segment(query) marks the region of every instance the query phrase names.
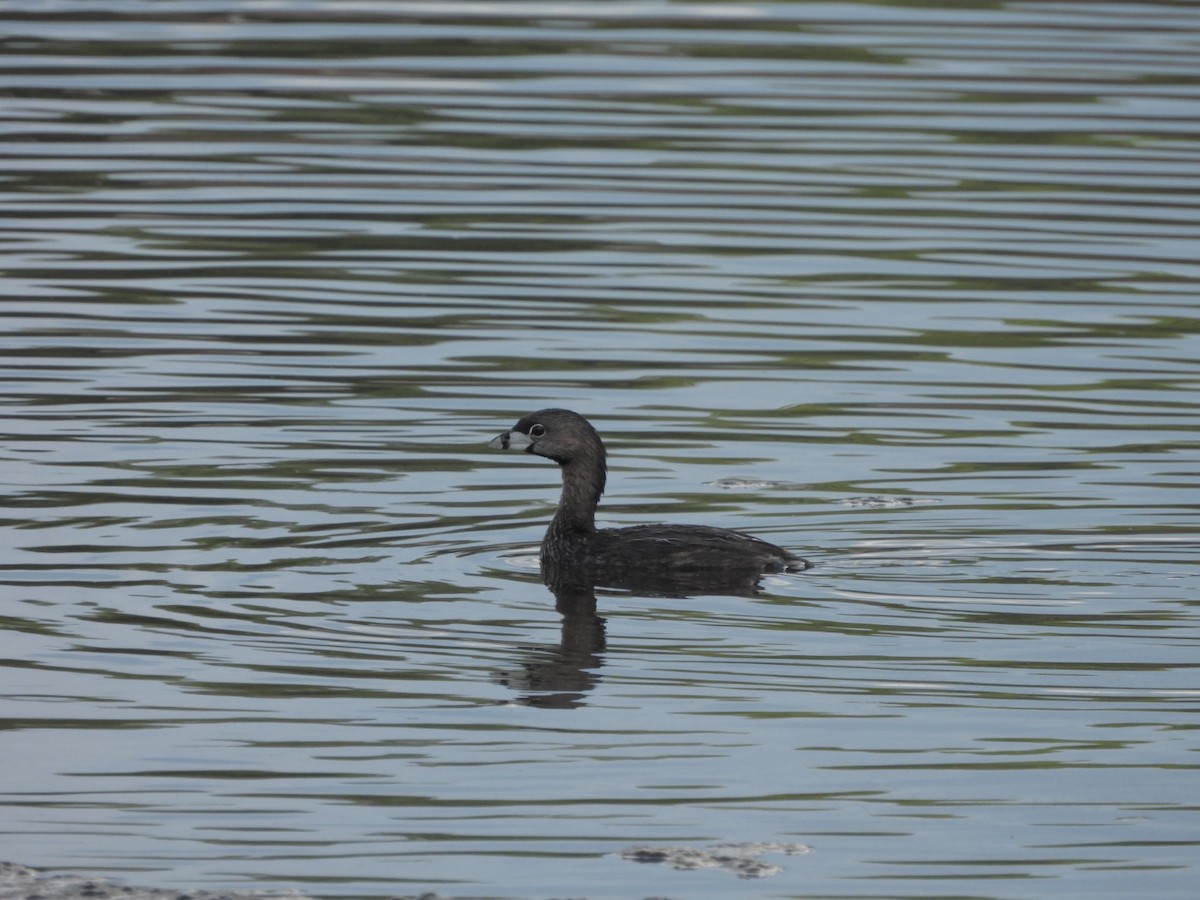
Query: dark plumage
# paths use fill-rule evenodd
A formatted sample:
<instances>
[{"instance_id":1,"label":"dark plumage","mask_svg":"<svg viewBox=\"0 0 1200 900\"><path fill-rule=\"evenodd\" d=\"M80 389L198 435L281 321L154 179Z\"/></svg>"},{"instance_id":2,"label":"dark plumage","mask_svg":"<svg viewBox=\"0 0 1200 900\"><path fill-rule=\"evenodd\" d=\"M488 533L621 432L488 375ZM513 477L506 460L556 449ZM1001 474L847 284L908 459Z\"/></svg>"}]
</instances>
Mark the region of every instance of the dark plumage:
<instances>
[{"instance_id":1,"label":"dark plumage","mask_svg":"<svg viewBox=\"0 0 1200 900\"><path fill-rule=\"evenodd\" d=\"M542 571L558 580L565 574L584 577L596 584L622 586L663 582L696 591L730 585L749 588L766 572L802 571L809 563L766 541L735 531L700 525L655 524L606 529L595 528L595 512L606 483L606 452L600 436L583 416L565 409L545 409L521 418L512 429L489 442L492 448L521 450L551 459L561 466L562 492L559 505L541 544Z\"/></svg>"}]
</instances>

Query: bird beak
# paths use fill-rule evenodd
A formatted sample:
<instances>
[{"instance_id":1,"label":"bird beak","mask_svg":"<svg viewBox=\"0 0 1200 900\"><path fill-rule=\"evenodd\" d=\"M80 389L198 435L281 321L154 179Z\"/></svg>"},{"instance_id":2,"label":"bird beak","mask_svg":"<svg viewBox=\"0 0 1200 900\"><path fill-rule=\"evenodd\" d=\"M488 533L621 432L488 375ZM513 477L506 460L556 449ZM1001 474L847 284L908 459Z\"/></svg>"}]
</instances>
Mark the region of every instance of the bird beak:
<instances>
[{"instance_id":1,"label":"bird beak","mask_svg":"<svg viewBox=\"0 0 1200 900\"><path fill-rule=\"evenodd\" d=\"M516 431L508 431L497 436L488 443L488 447L492 449L500 449L521 450L531 446L533 442L526 433Z\"/></svg>"}]
</instances>

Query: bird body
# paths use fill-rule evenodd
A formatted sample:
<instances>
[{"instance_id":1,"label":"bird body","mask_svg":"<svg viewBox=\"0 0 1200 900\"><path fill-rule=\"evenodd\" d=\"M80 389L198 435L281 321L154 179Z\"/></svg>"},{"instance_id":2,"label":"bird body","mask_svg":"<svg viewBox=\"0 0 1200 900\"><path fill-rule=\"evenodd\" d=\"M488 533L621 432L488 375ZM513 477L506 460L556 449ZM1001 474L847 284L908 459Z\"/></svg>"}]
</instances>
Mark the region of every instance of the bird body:
<instances>
[{"instance_id":1,"label":"bird body","mask_svg":"<svg viewBox=\"0 0 1200 900\"><path fill-rule=\"evenodd\" d=\"M694 590L729 583L743 588L755 584L763 573L806 570L808 563L781 548L745 533L703 525L652 524L600 529L595 528L595 511L606 484L606 450L598 433L583 416L566 409L545 409L523 417L508 431L491 440L490 448L521 450L553 460L561 467L562 489L559 505L541 544L541 564L546 578L582 577L596 584L619 586L646 583L672 583Z\"/></svg>"}]
</instances>

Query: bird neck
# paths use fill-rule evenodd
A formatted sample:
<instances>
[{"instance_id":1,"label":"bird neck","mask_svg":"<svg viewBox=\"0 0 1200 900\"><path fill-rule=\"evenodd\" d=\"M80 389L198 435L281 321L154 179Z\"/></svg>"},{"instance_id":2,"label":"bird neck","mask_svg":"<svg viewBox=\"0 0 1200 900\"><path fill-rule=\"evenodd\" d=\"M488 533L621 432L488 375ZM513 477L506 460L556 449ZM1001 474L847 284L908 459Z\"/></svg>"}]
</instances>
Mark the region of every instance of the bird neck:
<instances>
[{"instance_id":1,"label":"bird neck","mask_svg":"<svg viewBox=\"0 0 1200 900\"><path fill-rule=\"evenodd\" d=\"M567 462L561 464L562 490L558 508L550 527L551 532L561 536L595 533L595 511L605 487L606 477L606 464L603 446L579 455Z\"/></svg>"}]
</instances>

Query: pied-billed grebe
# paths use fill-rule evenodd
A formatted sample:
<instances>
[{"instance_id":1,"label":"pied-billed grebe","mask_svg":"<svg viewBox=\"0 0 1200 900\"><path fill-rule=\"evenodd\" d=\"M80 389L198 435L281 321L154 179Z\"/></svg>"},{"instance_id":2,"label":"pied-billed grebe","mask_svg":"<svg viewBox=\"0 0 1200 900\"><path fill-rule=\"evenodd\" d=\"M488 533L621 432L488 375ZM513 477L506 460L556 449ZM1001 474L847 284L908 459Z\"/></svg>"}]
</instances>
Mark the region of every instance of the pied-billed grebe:
<instances>
[{"instance_id":1,"label":"pied-billed grebe","mask_svg":"<svg viewBox=\"0 0 1200 900\"><path fill-rule=\"evenodd\" d=\"M559 464L563 478L560 503L541 544L542 569L580 569L591 575L597 583L625 580L640 573L657 576L667 572L713 573L718 582L729 576L755 579L762 573L805 570L809 563L770 543L736 531L700 525L657 524L605 529L595 528L595 512L606 483L606 451L599 434L583 416L566 409L544 409L521 418L512 429L491 440L490 448L520 450L545 457Z\"/></svg>"}]
</instances>

